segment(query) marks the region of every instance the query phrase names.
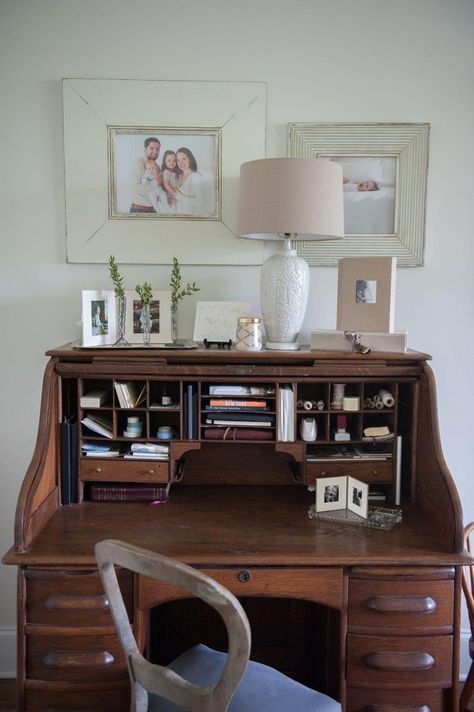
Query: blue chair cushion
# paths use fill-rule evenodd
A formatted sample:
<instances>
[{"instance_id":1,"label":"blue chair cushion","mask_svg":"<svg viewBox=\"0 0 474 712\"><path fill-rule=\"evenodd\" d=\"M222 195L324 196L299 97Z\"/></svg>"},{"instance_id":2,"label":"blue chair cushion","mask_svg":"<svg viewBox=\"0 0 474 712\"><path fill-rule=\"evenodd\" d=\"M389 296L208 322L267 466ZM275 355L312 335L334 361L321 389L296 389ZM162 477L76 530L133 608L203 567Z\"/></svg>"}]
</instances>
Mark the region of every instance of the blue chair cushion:
<instances>
[{"instance_id":1,"label":"blue chair cushion","mask_svg":"<svg viewBox=\"0 0 474 712\"><path fill-rule=\"evenodd\" d=\"M249 661L244 675L229 705L228 712L341 712L340 704L324 694L312 690L270 667L260 663ZM210 685L217 679L225 664L227 655L200 644L188 650L167 666L192 683L200 685ZM180 712L179 708L155 695L149 694L149 712Z\"/></svg>"}]
</instances>

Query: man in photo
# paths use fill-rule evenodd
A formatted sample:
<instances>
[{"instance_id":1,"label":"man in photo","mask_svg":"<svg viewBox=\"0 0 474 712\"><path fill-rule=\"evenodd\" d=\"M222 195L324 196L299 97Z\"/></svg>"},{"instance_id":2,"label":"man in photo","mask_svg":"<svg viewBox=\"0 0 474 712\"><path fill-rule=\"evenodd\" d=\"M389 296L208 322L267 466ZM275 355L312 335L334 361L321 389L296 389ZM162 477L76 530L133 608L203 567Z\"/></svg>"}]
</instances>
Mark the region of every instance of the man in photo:
<instances>
[{"instance_id":1,"label":"man in photo","mask_svg":"<svg viewBox=\"0 0 474 712\"><path fill-rule=\"evenodd\" d=\"M168 212L167 196L162 187L162 180L161 169L158 164L158 160L161 147L161 143L159 139L155 137L147 137L144 142L144 157L138 158L134 165L133 182L132 188L133 192L132 202L130 208L130 213L149 213Z\"/></svg>"}]
</instances>

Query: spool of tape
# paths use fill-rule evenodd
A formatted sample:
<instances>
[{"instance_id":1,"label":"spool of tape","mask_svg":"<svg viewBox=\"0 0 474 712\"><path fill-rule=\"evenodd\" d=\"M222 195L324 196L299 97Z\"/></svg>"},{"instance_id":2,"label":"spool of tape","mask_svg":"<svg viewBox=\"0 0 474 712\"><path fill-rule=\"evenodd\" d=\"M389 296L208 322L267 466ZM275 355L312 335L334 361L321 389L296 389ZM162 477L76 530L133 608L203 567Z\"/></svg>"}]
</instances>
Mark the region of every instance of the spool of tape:
<instances>
[{"instance_id":1,"label":"spool of tape","mask_svg":"<svg viewBox=\"0 0 474 712\"><path fill-rule=\"evenodd\" d=\"M308 411L312 410L313 406L313 405L312 401L306 400L308 401L304 401L303 405L303 409Z\"/></svg>"},{"instance_id":2,"label":"spool of tape","mask_svg":"<svg viewBox=\"0 0 474 712\"><path fill-rule=\"evenodd\" d=\"M380 389L382 390L379 390L379 395L384 406L390 408L394 406L395 400L392 394L388 391L384 389Z\"/></svg>"},{"instance_id":3,"label":"spool of tape","mask_svg":"<svg viewBox=\"0 0 474 712\"><path fill-rule=\"evenodd\" d=\"M375 408L379 410L383 409L384 407L384 403L380 400L376 402L375 403Z\"/></svg>"},{"instance_id":4,"label":"spool of tape","mask_svg":"<svg viewBox=\"0 0 474 712\"><path fill-rule=\"evenodd\" d=\"M358 411L360 407L360 398L358 397L344 397L343 400L343 410L350 411Z\"/></svg>"}]
</instances>

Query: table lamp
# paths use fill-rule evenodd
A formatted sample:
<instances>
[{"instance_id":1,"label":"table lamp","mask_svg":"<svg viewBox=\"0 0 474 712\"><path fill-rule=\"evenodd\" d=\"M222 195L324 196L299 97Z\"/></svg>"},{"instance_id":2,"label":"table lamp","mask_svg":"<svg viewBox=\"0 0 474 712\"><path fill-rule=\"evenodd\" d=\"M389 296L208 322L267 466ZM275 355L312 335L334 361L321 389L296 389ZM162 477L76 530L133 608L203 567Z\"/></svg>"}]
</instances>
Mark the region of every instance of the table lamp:
<instances>
[{"instance_id":1,"label":"table lamp","mask_svg":"<svg viewBox=\"0 0 474 712\"><path fill-rule=\"evenodd\" d=\"M240 237L267 240L279 240L284 242L283 249L270 257L262 264L260 291L262 317L267 337L266 349L293 350L300 348L297 339L306 309L309 286L309 266L290 245L293 240L307 241L344 238L343 197L343 173L340 165L330 160L306 158L266 158L247 162L241 165L238 216L238 233Z\"/></svg>"}]
</instances>

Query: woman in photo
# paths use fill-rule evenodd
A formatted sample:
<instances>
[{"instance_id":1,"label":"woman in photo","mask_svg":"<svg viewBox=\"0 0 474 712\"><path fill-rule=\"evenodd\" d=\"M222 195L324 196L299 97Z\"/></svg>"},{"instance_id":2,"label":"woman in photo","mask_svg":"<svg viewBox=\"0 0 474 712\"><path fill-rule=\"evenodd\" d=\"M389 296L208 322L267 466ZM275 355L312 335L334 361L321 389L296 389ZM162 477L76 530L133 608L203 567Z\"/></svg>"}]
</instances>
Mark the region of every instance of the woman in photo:
<instances>
[{"instance_id":1,"label":"woman in photo","mask_svg":"<svg viewBox=\"0 0 474 712\"><path fill-rule=\"evenodd\" d=\"M198 170L196 160L193 154L188 148L182 147L177 150L176 154L178 167L180 171L176 196L176 213L182 215L202 215L204 207L204 189L202 177Z\"/></svg>"}]
</instances>

